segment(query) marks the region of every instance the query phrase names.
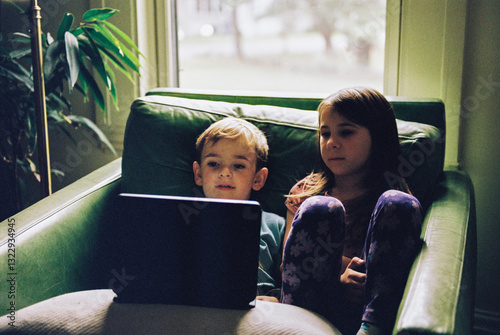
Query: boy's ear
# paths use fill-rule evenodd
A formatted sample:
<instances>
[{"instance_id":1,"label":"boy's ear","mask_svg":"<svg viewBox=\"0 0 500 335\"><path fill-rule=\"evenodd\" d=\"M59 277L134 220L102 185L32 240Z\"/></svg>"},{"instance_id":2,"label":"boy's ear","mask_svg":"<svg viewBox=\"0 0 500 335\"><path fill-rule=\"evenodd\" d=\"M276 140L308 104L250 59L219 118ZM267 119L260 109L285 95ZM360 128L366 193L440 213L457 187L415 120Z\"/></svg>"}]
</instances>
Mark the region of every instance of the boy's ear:
<instances>
[{"instance_id":1,"label":"boy's ear","mask_svg":"<svg viewBox=\"0 0 500 335\"><path fill-rule=\"evenodd\" d=\"M268 169L265 167L262 168L256 172L253 183L252 188L255 191L259 191L264 186L267 179L268 173Z\"/></svg>"},{"instance_id":2,"label":"boy's ear","mask_svg":"<svg viewBox=\"0 0 500 335\"><path fill-rule=\"evenodd\" d=\"M194 162L193 163L193 170L195 183L199 186L202 186L202 179L201 172L201 168L198 162L196 161Z\"/></svg>"}]
</instances>

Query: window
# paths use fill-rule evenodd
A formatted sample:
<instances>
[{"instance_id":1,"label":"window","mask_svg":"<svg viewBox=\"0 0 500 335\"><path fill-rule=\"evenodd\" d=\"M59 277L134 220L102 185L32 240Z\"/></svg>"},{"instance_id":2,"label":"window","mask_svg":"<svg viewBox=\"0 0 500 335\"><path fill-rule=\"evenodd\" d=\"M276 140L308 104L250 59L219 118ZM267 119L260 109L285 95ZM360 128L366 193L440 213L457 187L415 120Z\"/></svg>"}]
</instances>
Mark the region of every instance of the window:
<instances>
[{"instance_id":1,"label":"window","mask_svg":"<svg viewBox=\"0 0 500 335\"><path fill-rule=\"evenodd\" d=\"M363 85L383 91L386 0L355 0L349 1L329 0L177 0L177 14L179 69L179 86L185 88L228 89L316 92L330 92L344 87Z\"/></svg>"}]
</instances>

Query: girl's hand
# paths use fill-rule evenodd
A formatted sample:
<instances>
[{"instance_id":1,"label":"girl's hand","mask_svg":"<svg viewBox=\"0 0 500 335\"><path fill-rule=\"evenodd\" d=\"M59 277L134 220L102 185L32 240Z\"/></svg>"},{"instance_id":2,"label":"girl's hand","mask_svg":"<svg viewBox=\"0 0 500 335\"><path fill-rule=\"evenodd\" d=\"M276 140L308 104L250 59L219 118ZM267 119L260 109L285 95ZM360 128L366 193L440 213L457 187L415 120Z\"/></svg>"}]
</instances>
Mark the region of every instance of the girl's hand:
<instances>
[{"instance_id":1,"label":"girl's hand","mask_svg":"<svg viewBox=\"0 0 500 335\"><path fill-rule=\"evenodd\" d=\"M349 263L345 271L341 276L340 281L345 293L347 300L353 303L358 304L363 304L364 292L364 287L366 276L367 275L359 270L364 267L365 261L355 256Z\"/></svg>"}]
</instances>

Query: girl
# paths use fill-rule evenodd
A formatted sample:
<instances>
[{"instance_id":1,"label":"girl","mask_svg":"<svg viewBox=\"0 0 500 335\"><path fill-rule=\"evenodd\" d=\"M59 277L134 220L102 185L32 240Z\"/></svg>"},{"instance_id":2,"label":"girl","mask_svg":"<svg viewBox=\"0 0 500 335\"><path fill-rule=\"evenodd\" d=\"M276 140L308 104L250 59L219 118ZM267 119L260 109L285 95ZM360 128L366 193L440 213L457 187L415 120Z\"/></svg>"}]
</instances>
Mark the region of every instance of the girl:
<instances>
[{"instance_id":1,"label":"girl","mask_svg":"<svg viewBox=\"0 0 500 335\"><path fill-rule=\"evenodd\" d=\"M391 105L383 95L372 89L354 88L342 90L326 98L319 106L319 146L321 157L318 170L297 183L291 190L286 202L288 208L283 265L281 302L296 305L315 311L330 320L344 334L382 334L391 332L410 268L421 245L420 239L422 211L419 201L411 195L403 177L395 189L386 176L398 175L398 158L400 150L395 118Z\"/></svg>"}]
</instances>

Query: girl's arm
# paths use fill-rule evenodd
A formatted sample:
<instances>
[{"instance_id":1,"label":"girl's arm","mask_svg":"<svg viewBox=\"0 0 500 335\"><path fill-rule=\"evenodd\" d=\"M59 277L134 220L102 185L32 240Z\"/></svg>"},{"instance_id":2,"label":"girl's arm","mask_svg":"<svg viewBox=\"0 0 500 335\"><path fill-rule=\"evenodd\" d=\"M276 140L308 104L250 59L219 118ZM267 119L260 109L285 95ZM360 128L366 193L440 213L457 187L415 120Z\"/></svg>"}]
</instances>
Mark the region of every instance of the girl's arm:
<instances>
[{"instance_id":1,"label":"girl's arm","mask_svg":"<svg viewBox=\"0 0 500 335\"><path fill-rule=\"evenodd\" d=\"M294 216L294 213L291 212L289 208L287 211L286 218L286 222L284 234L283 238L282 251L282 259L283 261L286 242L288 238L291 228ZM280 266L280 270L282 273L283 269L283 264L281 264Z\"/></svg>"},{"instance_id":2,"label":"girl's arm","mask_svg":"<svg viewBox=\"0 0 500 335\"><path fill-rule=\"evenodd\" d=\"M286 216L286 223L283 241L283 250L288 238L291 228L294 217L294 215L288 208Z\"/></svg>"}]
</instances>

